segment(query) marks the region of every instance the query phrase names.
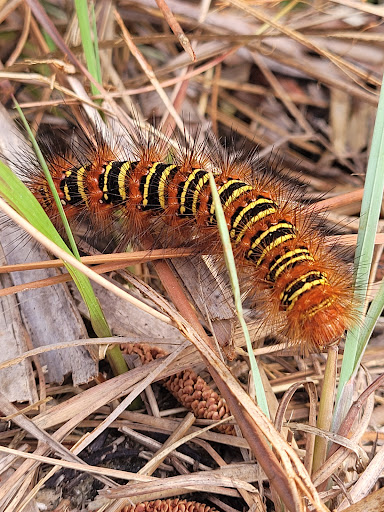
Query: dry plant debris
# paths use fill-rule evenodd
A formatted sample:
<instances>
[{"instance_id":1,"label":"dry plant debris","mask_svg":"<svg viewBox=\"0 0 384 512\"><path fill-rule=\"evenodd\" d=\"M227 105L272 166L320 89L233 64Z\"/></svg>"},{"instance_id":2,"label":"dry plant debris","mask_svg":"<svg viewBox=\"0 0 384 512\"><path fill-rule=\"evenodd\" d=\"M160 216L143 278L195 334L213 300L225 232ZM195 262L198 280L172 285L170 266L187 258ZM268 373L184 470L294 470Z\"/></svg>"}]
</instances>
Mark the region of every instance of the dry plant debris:
<instances>
[{"instance_id":1,"label":"dry plant debris","mask_svg":"<svg viewBox=\"0 0 384 512\"><path fill-rule=\"evenodd\" d=\"M216 509L201 503L191 501L175 499L173 500L167 499L169 500L158 500L150 502L145 502L135 505L127 506L120 512L216 512Z\"/></svg>"},{"instance_id":2,"label":"dry plant debris","mask_svg":"<svg viewBox=\"0 0 384 512\"><path fill-rule=\"evenodd\" d=\"M383 330L379 323L356 380L354 403L337 435L329 434L331 417L316 430L317 394L328 393L331 403L341 356L330 352L333 367L325 381L326 357L321 353L305 360L283 344L276 354L270 346L262 346L266 338L278 344L273 332L261 332L258 316L250 323L273 422L261 415L248 393L249 369L243 338L230 317L219 308L225 300L218 294L212 304L196 298L206 286L205 273L189 272L188 297L171 294L177 285L163 261L148 264L139 261L133 277L120 270L128 263L101 268L120 289L134 284L150 302L145 317L114 303L107 314L113 333L124 337L101 340L130 348L151 344L151 350L139 354L145 364L115 378L104 362L98 374L96 344L83 320L87 313L71 296L65 283L68 277L53 269L9 267L10 277L2 279L1 361L9 361L0 366L0 478L0 511L8 512L37 509L102 510L109 512L179 511L198 512L213 510L210 506L190 501L191 487L224 511L252 509L262 512L280 510L283 502L290 511L382 510L383 433L384 415L381 376L384 367ZM305 201L326 200L326 224L341 233L343 244L354 246L362 191L382 72L384 7L371 2L340 0L309 2L247 1L119 0L94 3L102 81L96 85L86 66L73 2L28 0L0 1L0 41L1 155L29 152L11 122L16 116L11 98L15 96L36 133L71 139L68 119L78 119L79 108L97 104L101 112L110 112L123 126L132 112L138 120L153 119L169 134L178 129L184 134L198 126L203 136L210 132L259 149L261 158L278 158L293 183L302 188ZM155 381L161 381L198 418L226 418L230 409L245 438L234 435L233 427L224 423L218 432L203 430L200 423L178 411L166 411L166 398L148 386ZM8 265L49 260L49 255L10 230L1 228L1 239ZM235 335L231 373L223 363L205 332L225 337L223 326ZM76 471L77 488L58 484L48 500L44 494L49 477L66 480L62 467ZM208 368L219 391L212 390L199 376L195 366ZM127 411L129 402L146 390L145 410ZM376 260L376 282L382 277L382 257L378 249ZM101 303L113 304L107 292L98 297ZM185 307L181 316L167 301ZM211 408L201 410L198 393ZM82 248L97 258L98 248ZM87 123L93 124L92 111L87 110ZM187 453L178 445L187 439ZM194 301L195 310L188 309L188 300ZM328 438L334 443L327 455ZM183 345L185 337L194 345Z\"/></svg>"},{"instance_id":3,"label":"dry plant debris","mask_svg":"<svg viewBox=\"0 0 384 512\"><path fill-rule=\"evenodd\" d=\"M192 370L185 370L169 377L163 381L163 384L182 405L193 412L196 418L207 419L217 421L224 419L230 416L229 410L225 400L206 383L203 378L198 375ZM139 356L143 364L147 363L153 360L166 355L166 352L157 347L153 347L142 344L125 344L121 346L123 353L130 354L134 353ZM234 426L223 424L216 428L224 434L234 435Z\"/></svg>"}]
</instances>

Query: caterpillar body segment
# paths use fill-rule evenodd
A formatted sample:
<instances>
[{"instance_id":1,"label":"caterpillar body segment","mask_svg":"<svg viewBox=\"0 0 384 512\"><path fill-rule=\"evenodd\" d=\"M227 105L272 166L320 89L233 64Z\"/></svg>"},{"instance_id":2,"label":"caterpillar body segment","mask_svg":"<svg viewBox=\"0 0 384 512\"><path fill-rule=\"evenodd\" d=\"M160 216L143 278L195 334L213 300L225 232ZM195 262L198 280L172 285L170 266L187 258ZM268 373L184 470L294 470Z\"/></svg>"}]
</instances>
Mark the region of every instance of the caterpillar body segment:
<instances>
[{"instance_id":1,"label":"caterpillar body segment","mask_svg":"<svg viewBox=\"0 0 384 512\"><path fill-rule=\"evenodd\" d=\"M157 144L149 141L135 148L135 158L124 159L107 145L91 150L85 158L70 156L60 157L50 154L48 160L53 179L68 218L73 219L87 217L95 230L106 229L115 215L122 221L121 226L131 240L137 241L156 223L163 223L171 233L171 243L193 244L206 253L214 252L219 242L215 213L209 181L209 170L213 170L216 186L223 209L239 272L255 299L256 305L264 311L265 320L274 327L282 322L281 332L286 335L291 343L300 344L304 351L318 350L339 341L353 321L352 278L348 267L340 258L337 250L326 248L324 234L314 226L313 218L293 197L289 187L266 171L260 171L251 178L248 169L254 167L253 155L244 158L240 155L229 156L220 151L213 157L201 156L201 152L172 156L168 161ZM57 211L44 178L31 180L30 187L50 217L55 219Z\"/></svg>"}]
</instances>

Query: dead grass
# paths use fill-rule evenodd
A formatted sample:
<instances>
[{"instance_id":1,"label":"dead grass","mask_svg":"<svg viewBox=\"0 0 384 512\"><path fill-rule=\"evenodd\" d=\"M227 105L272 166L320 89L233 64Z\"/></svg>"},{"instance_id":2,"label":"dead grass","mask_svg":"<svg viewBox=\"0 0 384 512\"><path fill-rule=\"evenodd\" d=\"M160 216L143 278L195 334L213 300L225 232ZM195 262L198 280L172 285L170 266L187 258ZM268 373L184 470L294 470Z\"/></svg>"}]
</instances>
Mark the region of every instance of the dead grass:
<instances>
[{"instance_id":1,"label":"dead grass","mask_svg":"<svg viewBox=\"0 0 384 512\"><path fill-rule=\"evenodd\" d=\"M7 227L1 235L11 277L1 274L2 337L0 409L4 420L0 424L0 511L34 511L45 501L48 510L98 510L119 512L125 505L180 496L205 501L226 512L251 508L259 512L279 510L282 503L290 511L383 510L381 475L384 467L382 439L383 399L380 387L384 363L382 327L378 326L355 383L355 404L337 434L330 433L330 410L327 427L317 424L317 401L323 387L332 395L342 355L333 350L324 376L327 355L318 354L304 359L283 343L276 351L262 344L274 333L261 331L258 317L249 322L273 420L269 423L248 394L249 367L223 278L208 286L206 269L198 269L194 260L177 266L188 289L183 289L163 258L178 257L177 249L147 252L151 240L142 240L144 252L108 258L87 247L92 259L83 259L99 273L110 273L111 290L95 288L114 335L125 337L101 340L98 353L82 319L88 317L74 290L68 292L66 275L57 274L56 263L26 264L50 258ZM36 132L65 131L71 136L65 116L77 119L80 103L86 110L89 124L94 122L94 103L117 119L116 125L130 126L131 119L153 119L168 136L179 129L187 141L198 125L201 135L211 131L219 137L232 137L236 144L259 145L261 158L277 155L295 185L308 184L302 199L324 201L313 208L327 212L327 223L338 228L346 245L354 244L363 183L381 79L384 36L382 26L383 6L349 0L291 2L231 0L213 3L176 0L100 1L95 5L103 83L98 85L86 69L78 26L71 3L56 1L44 4L15 1L0 2L0 94L2 99L1 152L6 156L26 148L12 126L14 94ZM196 419L165 396L164 389L150 384L191 368L203 375L224 397L238 427L234 436L212 431L215 421ZM133 358L130 372L113 377L107 365L101 362L100 374L96 364L108 341L156 344L170 356L143 365ZM235 360L227 367L207 330L228 341L233 330ZM138 395L144 400L139 411L126 410ZM381 280L381 251L378 247L375 270ZM121 270L134 264L134 277ZM45 483L54 476L53 492ZM111 293L119 286L119 299ZM100 94L92 94L91 83ZM189 452L180 448L188 442Z\"/></svg>"}]
</instances>

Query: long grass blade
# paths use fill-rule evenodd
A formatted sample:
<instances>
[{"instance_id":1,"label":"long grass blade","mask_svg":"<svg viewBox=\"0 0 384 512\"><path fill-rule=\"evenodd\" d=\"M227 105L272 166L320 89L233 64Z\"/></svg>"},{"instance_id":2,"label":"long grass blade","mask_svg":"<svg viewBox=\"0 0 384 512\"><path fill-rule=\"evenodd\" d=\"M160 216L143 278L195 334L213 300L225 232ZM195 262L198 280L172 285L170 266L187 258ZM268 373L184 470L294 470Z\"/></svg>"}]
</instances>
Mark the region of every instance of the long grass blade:
<instances>
[{"instance_id":1,"label":"long grass blade","mask_svg":"<svg viewBox=\"0 0 384 512\"><path fill-rule=\"evenodd\" d=\"M248 354L250 361L252 376L254 383L257 402L260 408L268 418L270 417L268 405L259 369L254 355L247 325L244 318L239 283L229 234L222 206L213 175L214 174L210 173L210 183L216 218L224 253L224 256L230 279L234 298L237 315L245 338Z\"/></svg>"},{"instance_id":2,"label":"long grass blade","mask_svg":"<svg viewBox=\"0 0 384 512\"><path fill-rule=\"evenodd\" d=\"M337 402L341 399L343 390L347 383L356 372L368 341L367 334L372 325L371 311L365 322L363 318L365 307L365 302L374 248L375 238L382 201L384 185L384 92L382 87L380 95L378 110L374 129L370 154L366 176L364 193L361 210L360 221L355 259L355 279L356 287L355 298L357 305L357 312L358 320L356 324L347 335L337 397ZM342 400L346 409L350 404L351 399ZM377 314L378 304L374 304ZM363 332L360 325L364 325Z\"/></svg>"}]
</instances>

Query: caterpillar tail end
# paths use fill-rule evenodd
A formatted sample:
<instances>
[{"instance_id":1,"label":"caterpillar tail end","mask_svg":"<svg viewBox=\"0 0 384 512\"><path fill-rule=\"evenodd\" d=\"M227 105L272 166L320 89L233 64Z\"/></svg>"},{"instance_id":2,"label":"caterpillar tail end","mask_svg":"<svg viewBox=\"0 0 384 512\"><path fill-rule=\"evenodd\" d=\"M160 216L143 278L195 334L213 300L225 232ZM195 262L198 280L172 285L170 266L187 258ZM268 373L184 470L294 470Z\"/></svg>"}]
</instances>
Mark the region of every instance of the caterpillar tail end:
<instances>
[{"instance_id":1,"label":"caterpillar tail end","mask_svg":"<svg viewBox=\"0 0 384 512\"><path fill-rule=\"evenodd\" d=\"M315 311L308 310L294 315L288 316L288 331L287 335L290 340L300 340L292 343L299 343L304 353L316 353L325 351L331 346L337 345L341 342L345 335L346 330L350 328L353 323L352 313L352 309L335 300L330 302L326 307L320 308Z\"/></svg>"}]
</instances>

